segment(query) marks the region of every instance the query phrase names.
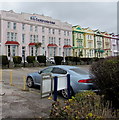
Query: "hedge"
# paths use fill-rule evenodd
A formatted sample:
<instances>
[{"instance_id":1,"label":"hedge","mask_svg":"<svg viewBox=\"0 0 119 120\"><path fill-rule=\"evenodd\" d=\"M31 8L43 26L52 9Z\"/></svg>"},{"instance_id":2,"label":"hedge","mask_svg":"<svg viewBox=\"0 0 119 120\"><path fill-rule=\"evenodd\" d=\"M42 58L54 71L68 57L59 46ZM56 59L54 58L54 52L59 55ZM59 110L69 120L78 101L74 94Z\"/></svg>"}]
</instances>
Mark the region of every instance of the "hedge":
<instances>
[{"instance_id":1,"label":"hedge","mask_svg":"<svg viewBox=\"0 0 119 120\"><path fill-rule=\"evenodd\" d=\"M21 56L14 56L13 59L14 64L21 64L22 58Z\"/></svg>"},{"instance_id":2,"label":"hedge","mask_svg":"<svg viewBox=\"0 0 119 120\"><path fill-rule=\"evenodd\" d=\"M63 57L59 56L55 56L54 58L56 65L61 65L61 63L63 59Z\"/></svg>"},{"instance_id":3,"label":"hedge","mask_svg":"<svg viewBox=\"0 0 119 120\"><path fill-rule=\"evenodd\" d=\"M97 62L92 64L90 71L92 74L92 76L91 76L94 82L100 91L105 97L105 99L110 101L110 103L112 103L114 108L118 108L119 110L119 57L109 57L111 58L106 58L102 60L100 60Z\"/></svg>"},{"instance_id":4,"label":"hedge","mask_svg":"<svg viewBox=\"0 0 119 120\"><path fill-rule=\"evenodd\" d=\"M46 56L37 56L37 61L40 63L46 63Z\"/></svg>"},{"instance_id":5,"label":"hedge","mask_svg":"<svg viewBox=\"0 0 119 120\"><path fill-rule=\"evenodd\" d=\"M33 63L35 60L35 56L27 56L26 59L28 63Z\"/></svg>"},{"instance_id":6,"label":"hedge","mask_svg":"<svg viewBox=\"0 0 119 120\"><path fill-rule=\"evenodd\" d=\"M1 55L0 57L0 61L1 63L0 64L4 65L8 65L9 64L8 57L5 55Z\"/></svg>"}]
</instances>

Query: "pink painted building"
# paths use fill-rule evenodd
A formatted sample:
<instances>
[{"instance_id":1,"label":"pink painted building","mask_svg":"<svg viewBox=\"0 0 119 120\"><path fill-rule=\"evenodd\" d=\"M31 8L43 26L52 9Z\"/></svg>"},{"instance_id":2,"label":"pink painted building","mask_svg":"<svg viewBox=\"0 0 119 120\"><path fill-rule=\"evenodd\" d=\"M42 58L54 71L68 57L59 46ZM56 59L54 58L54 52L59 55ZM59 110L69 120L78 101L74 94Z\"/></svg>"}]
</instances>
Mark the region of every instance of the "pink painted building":
<instances>
[{"instance_id":1,"label":"pink painted building","mask_svg":"<svg viewBox=\"0 0 119 120\"><path fill-rule=\"evenodd\" d=\"M116 35L112 33L111 35L110 33L111 37L111 54L112 52L111 56L118 56L119 54L119 40L118 35Z\"/></svg>"},{"instance_id":2,"label":"pink painted building","mask_svg":"<svg viewBox=\"0 0 119 120\"><path fill-rule=\"evenodd\" d=\"M15 13L15 12L11 10L9 11L5 11L1 10L0 13L0 54L2 55L6 55L10 58L12 58L12 56L24 56L25 53L25 56L35 56L36 52L36 49L35 44L39 42L43 44L38 49L37 55L45 55L45 53L47 57L60 56L67 56L72 55L72 25L67 23L68 22L62 22L59 20L54 19L48 16L40 15L36 14L20 13Z\"/></svg>"}]
</instances>

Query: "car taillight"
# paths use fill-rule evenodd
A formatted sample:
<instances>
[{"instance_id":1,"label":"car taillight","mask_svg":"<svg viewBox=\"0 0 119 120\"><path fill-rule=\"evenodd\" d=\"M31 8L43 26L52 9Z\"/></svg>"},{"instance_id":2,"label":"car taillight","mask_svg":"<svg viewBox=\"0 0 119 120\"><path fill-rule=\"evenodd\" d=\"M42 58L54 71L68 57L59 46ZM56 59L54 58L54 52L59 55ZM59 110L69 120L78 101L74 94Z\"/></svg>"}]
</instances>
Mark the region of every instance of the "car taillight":
<instances>
[{"instance_id":1,"label":"car taillight","mask_svg":"<svg viewBox=\"0 0 119 120\"><path fill-rule=\"evenodd\" d=\"M82 80L77 81L80 83L92 83L92 79L84 79Z\"/></svg>"}]
</instances>

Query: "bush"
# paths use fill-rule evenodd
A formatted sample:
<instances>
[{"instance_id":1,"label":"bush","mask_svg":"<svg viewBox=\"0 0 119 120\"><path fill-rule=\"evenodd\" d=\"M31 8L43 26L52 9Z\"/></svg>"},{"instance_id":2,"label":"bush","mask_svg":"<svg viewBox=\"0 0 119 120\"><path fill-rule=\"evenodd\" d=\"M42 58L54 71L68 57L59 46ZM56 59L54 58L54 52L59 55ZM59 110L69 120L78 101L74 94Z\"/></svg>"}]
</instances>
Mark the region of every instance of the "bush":
<instances>
[{"instance_id":1,"label":"bush","mask_svg":"<svg viewBox=\"0 0 119 120\"><path fill-rule=\"evenodd\" d=\"M63 57L59 56L54 56L54 58L56 65L61 65L61 63L63 59Z\"/></svg>"},{"instance_id":2,"label":"bush","mask_svg":"<svg viewBox=\"0 0 119 120\"><path fill-rule=\"evenodd\" d=\"M28 63L33 63L35 60L35 56L27 56L26 60L27 60Z\"/></svg>"},{"instance_id":3,"label":"bush","mask_svg":"<svg viewBox=\"0 0 119 120\"><path fill-rule=\"evenodd\" d=\"M106 58L103 60L101 60L95 63L91 66L91 70L90 70L92 74L92 79L94 79L94 84L96 84L96 85L100 91L102 95L103 94L105 97L105 99L110 101L110 104L111 102L114 108L119 108L119 57L109 57L111 58Z\"/></svg>"},{"instance_id":4,"label":"bush","mask_svg":"<svg viewBox=\"0 0 119 120\"><path fill-rule=\"evenodd\" d=\"M46 56L37 56L37 61L40 63L46 63Z\"/></svg>"},{"instance_id":5,"label":"bush","mask_svg":"<svg viewBox=\"0 0 119 120\"><path fill-rule=\"evenodd\" d=\"M21 56L14 56L13 59L14 64L21 64L22 58Z\"/></svg>"},{"instance_id":6,"label":"bush","mask_svg":"<svg viewBox=\"0 0 119 120\"><path fill-rule=\"evenodd\" d=\"M106 107L102 104L103 96L96 95L96 93L91 92L93 91L88 91L86 92L82 92L75 95L75 97L72 97L72 99L67 100L63 103L59 101L53 103L52 106L51 112L50 115L51 118L55 118L66 119L66 120L69 119L74 120L85 119L90 120L95 119L102 120L102 118L115 118L115 113L114 111L113 116L111 110L107 108L109 107L108 105L108 101L106 104L107 106Z\"/></svg>"},{"instance_id":7,"label":"bush","mask_svg":"<svg viewBox=\"0 0 119 120\"><path fill-rule=\"evenodd\" d=\"M2 65L8 65L9 64L8 57L6 55L2 55L1 57L0 55L0 61Z\"/></svg>"},{"instance_id":8,"label":"bush","mask_svg":"<svg viewBox=\"0 0 119 120\"><path fill-rule=\"evenodd\" d=\"M91 64L93 59L94 58L81 58L81 62L82 61L87 64Z\"/></svg>"},{"instance_id":9,"label":"bush","mask_svg":"<svg viewBox=\"0 0 119 120\"><path fill-rule=\"evenodd\" d=\"M65 58L66 62L71 61L73 61L73 56L66 56Z\"/></svg>"}]
</instances>

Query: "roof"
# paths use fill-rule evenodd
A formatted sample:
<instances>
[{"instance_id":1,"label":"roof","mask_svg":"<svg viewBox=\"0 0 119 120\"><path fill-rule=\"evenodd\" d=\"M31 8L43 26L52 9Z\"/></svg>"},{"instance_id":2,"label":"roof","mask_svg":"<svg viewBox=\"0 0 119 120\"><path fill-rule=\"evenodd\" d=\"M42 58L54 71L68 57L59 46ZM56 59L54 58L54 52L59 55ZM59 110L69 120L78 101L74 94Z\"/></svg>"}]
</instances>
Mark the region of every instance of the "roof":
<instances>
[{"instance_id":1,"label":"roof","mask_svg":"<svg viewBox=\"0 0 119 120\"><path fill-rule=\"evenodd\" d=\"M53 67L57 67L61 68L66 69L79 68L75 66L63 65L56 65L54 66L50 66Z\"/></svg>"}]
</instances>

